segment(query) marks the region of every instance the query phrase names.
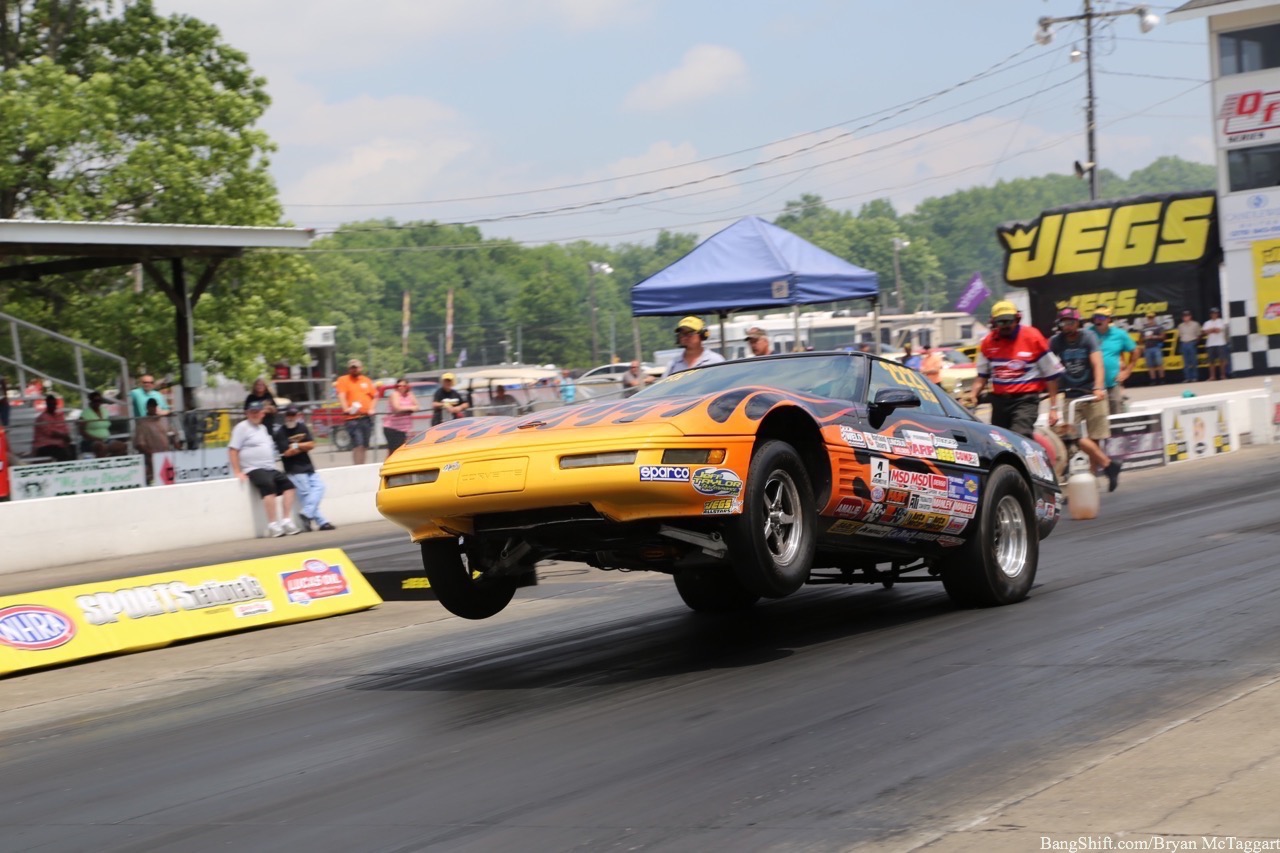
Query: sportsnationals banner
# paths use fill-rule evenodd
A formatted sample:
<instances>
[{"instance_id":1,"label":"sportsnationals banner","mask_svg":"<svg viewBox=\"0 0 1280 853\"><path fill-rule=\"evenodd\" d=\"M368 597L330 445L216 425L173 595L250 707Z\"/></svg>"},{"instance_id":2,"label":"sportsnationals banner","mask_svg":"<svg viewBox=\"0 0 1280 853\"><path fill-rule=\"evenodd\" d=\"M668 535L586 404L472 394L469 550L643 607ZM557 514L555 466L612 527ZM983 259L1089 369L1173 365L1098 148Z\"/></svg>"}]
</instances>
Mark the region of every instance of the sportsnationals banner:
<instances>
[{"instance_id":1,"label":"sportsnationals banner","mask_svg":"<svg viewBox=\"0 0 1280 853\"><path fill-rule=\"evenodd\" d=\"M318 618L367 609L382 601L341 549L322 549L278 556L5 596L0 596L0 675L103 655L144 650L187 639Z\"/></svg>"},{"instance_id":2,"label":"sportsnationals banner","mask_svg":"<svg viewBox=\"0 0 1280 853\"><path fill-rule=\"evenodd\" d=\"M1207 318L1209 308L1220 306L1218 272L1221 256L1215 193L1199 191L1090 202L1048 210L1032 221L999 225L996 233L1005 251L1005 279L1010 285L1027 288L1031 310L1030 322L1046 334L1051 331L1059 308L1076 307L1086 319L1099 305L1111 307L1115 324L1128 330L1148 312L1154 312L1166 328L1173 328L1183 309L1190 309L1198 320Z\"/></svg>"}]
</instances>

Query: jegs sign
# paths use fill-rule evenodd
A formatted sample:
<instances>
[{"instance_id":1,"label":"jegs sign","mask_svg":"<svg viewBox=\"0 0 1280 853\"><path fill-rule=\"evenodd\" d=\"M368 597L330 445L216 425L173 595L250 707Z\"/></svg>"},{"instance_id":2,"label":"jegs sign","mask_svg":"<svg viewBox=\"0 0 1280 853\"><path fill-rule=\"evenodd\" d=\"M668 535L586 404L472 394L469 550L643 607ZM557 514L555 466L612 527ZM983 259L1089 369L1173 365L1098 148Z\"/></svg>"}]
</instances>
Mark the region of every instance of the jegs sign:
<instances>
[{"instance_id":1,"label":"jegs sign","mask_svg":"<svg viewBox=\"0 0 1280 853\"><path fill-rule=\"evenodd\" d=\"M1048 333L1059 308L1071 305L1086 315L1101 304L1110 307L1119 326L1126 329L1133 320L1151 311L1164 321L1187 307L1198 316L1207 316L1208 307L1220 304L1217 273L1220 256L1216 195L1208 190L1090 202L1048 210L1030 222L1008 223L997 228L997 236L1005 250L1005 279L1009 284L1028 288L1033 324Z\"/></svg>"}]
</instances>

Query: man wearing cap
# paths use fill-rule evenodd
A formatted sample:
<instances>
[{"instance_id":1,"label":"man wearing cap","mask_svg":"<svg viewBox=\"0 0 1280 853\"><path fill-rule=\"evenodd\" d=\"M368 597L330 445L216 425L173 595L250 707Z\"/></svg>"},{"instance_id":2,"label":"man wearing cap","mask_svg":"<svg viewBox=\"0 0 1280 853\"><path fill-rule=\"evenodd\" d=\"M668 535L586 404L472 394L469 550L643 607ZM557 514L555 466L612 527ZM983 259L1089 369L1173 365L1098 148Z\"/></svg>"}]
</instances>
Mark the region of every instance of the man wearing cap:
<instances>
[{"instance_id":1,"label":"man wearing cap","mask_svg":"<svg viewBox=\"0 0 1280 853\"><path fill-rule=\"evenodd\" d=\"M469 407L469 403L464 395L454 385L456 378L452 372L441 375L441 384L433 396L433 406L432 425L438 425L447 420L464 417Z\"/></svg>"},{"instance_id":2,"label":"man wearing cap","mask_svg":"<svg viewBox=\"0 0 1280 853\"><path fill-rule=\"evenodd\" d=\"M1110 492L1115 490L1121 469L1120 463L1111 459L1099 446L1098 441L1110 437L1109 408L1106 398L1105 373L1100 345L1093 331L1081 328L1080 315L1076 308L1066 307L1058 313L1058 323L1061 330L1050 339L1050 348L1062 363L1063 369L1059 383L1066 401L1079 400L1076 406L1076 421L1084 420L1084 426L1080 431L1079 446L1096 468L1108 477ZM1050 398L1051 411L1057 410L1056 396Z\"/></svg>"},{"instance_id":3,"label":"man wearing cap","mask_svg":"<svg viewBox=\"0 0 1280 853\"><path fill-rule=\"evenodd\" d=\"M770 354L772 349L767 331L758 326L754 326L747 329L745 335L745 339L749 346L752 357L764 356Z\"/></svg>"},{"instance_id":4,"label":"man wearing cap","mask_svg":"<svg viewBox=\"0 0 1280 853\"><path fill-rule=\"evenodd\" d=\"M1186 309L1182 311L1182 322L1175 328L1179 351L1183 361L1183 382L1195 382L1198 378L1198 357L1197 348L1202 332L1201 326L1193 317L1192 310Z\"/></svg>"},{"instance_id":5,"label":"man wearing cap","mask_svg":"<svg viewBox=\"0 0 1280 853\"><path fill-rule=\"evenodd\" d=\"M989 380L991 387L991 423L1032 438L1039 409L1039 397L1047 392L1052 402L1058 391L1057 378L1061 371L1061 365L1042 334L1034 327L1020 325L1021 315L1011 301L1000 301L993 306L991 314L992 329L980 342L977 358L977 376L973 384L971 394L976 401ZM1050 403L1049 423L1052 427L1058 420L1056 408Z\"/></svg>"},{"instance_id":6,"label":"man wearing cap","mask_svg":"<svg viewBox=\"0 0 1280 853\"><path fill-rule=\"evenodd\" d=\"M725 361L720 354L705 348L704 343L708 335L705 324L698 316L687 316L680 321L675 330L676 342L684 350L683 354L672 361L663 374L664 377L693 368Z\"/></svg>"},{"instance_id":7,"label":"man wearing cap","mask_svg":"<svg viewBox=\"0 0 1280 853\"><path fill-rule=\"evenodd\" d=\"M325 492L324 482L318 474L308 452L315 447L314 437L301 417L297 406L289 405L284 409L284 421L274 429L274 439L286 474L298 493L303 530L333 530L337 528L322 515L320 504Z\"/></svg>"},{"instance_id":8,"label":"man wearing cap","mask_svg":"<svg viewBox=\"0 0 1280 853\"><path fill-rule=\"evenodd\" d=\"M1133 369L1136 346L1131 335L1127 332L1113 325L1111 308L1099 304L1092 315L1094 333L1097 337L1102 354L1105 383L1110 414L1121 414L1125 412L1124 385Z\"/></svg>"},{"instance_id":9,"label":"man wearing cap","mask_svg":"<svg viewBox=\"0 0 1280 853\"><path fill-rule=\"evenodd\" d=\"M1148 372L1149 380L1152 384L1162 384L1165 378L1163 358L1163 351L1165 334L1163 325L1157 320L1155 312L1148 311L1144 320L1139 329L1143 343L1144 359Z\"/></svg>"},{"instance_id":10,"label":"man wearing cap","mask_svg":"<svg viewBox=\"0 0 1280 853\"><path fill-rule=\"evenodd\" d=\"M295 487L288 477L275 468L276 443L264 425L265 408L261 402L253 401L246 406L245 419L236 425L231 434L228 449L230 469L237 479L251 483L259 491L268 523L268 535L274 537L296 534L302 531L291 519Z\"/></svg>"},{"instance_id":11,"label":"man wearing cap","mask_svg":"<svg viewBox=\"0 0 1280 853\"><path fill-rule=\"evenodd\" d=\"M1210 308L1210 319L1205 322L1202 327L1208 361L1208 381L1212 381L1216 378L1221 379L1227 379L1227 365L1229 356L1227 342L1227 327L1218 308Z\"/></svg>"},{"instance_id":12,"label":"man wearing cap","mask_svg":"<svg viewBox=\"0 0 1280 853\"><path fill-rule=\"evenodd\" d=\"M364 464L372 433L372 418L378 393L376 385L363 371L362 363L354 358L348 361L348 372L336 380L335 385L342 409L346 416L345 426L351 438L353 447L353 463L357 465Z\"/></svg>"}]
</instances>

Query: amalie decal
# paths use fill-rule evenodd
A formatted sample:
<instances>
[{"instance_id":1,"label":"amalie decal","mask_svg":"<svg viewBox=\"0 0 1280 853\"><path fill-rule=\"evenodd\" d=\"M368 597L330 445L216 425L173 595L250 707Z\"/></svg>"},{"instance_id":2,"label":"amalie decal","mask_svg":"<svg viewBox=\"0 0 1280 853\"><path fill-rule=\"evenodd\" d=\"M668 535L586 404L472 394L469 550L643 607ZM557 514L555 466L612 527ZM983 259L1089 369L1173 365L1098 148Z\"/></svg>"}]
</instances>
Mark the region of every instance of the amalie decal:
<instances>
[{"instance_id":1,"label":"amalie decal","mask_svg":"<svg viewBox=\"0 0 1280 853\"><path fill-rule=\"evenodd\" d=\"M1214 220L1215 196L1211 195L1143 201L1044 214L1031 222L999 227L997 233L1006 250L1006 281L1019 282L1053 276L1164 264L1194 262L1203 258L1210 249L1209 240Z\"/></svg>"}]
</instances>

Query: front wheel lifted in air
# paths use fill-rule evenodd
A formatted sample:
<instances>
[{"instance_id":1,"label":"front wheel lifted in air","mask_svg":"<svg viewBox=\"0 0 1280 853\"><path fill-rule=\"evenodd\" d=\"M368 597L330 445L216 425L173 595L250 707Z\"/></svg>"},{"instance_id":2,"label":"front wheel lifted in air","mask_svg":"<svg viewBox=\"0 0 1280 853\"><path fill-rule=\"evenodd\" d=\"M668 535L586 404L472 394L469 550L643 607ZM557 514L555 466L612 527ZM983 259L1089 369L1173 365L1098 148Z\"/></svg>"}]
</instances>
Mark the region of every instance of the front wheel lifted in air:
<instances>
[{"instance_id":1,"label":"front wheel lifted in air","mask_svg":"<svg viewBox=\"0 0 1280 853\"><path fill-rule=\"evenodd\" d=\"M425 539L421 544L424 569L432 590L446 610L462 618L477 620L488 618L502 611L512 599L519 582L517 576L475 577L464 557L460 541L452 538Z\"/></svg>"},{"instance_id":2,"label":"front wheel lifted in air","mask_svg":"<svg viewBox=\"0 0 1280 853\"><path fill-rule=\"evenodd\" d=\"M816 549L815 504L811 483L801 458L790 444L777 440L767 440L757 448L751 460L744 490L742 513L731 520L725 528L725 537L736 574L743 587L762 597L781 598L798 590L808 578Z\"/></svg>"}]
</instances>

